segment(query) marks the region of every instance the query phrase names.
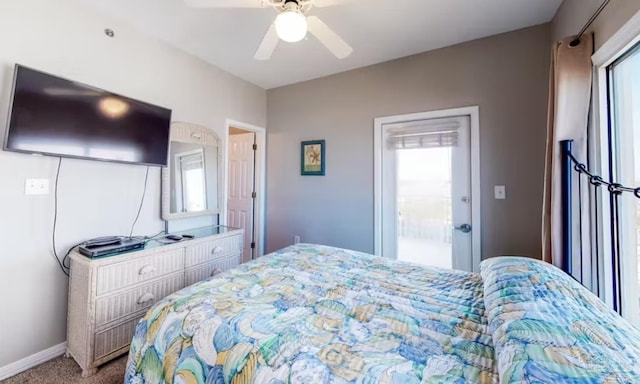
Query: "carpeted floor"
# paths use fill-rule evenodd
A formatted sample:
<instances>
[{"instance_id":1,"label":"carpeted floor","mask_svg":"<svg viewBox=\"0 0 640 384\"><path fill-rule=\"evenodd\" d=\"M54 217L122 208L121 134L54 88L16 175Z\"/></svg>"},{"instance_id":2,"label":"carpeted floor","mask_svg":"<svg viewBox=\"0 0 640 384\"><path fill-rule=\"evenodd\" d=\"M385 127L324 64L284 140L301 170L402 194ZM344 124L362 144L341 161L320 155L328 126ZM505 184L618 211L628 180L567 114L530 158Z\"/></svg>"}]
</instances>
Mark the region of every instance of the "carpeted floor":
<instances>
[{"instance_id":1,"label":"carpeted floor","mask_svg":"<svg viewBox=\"0 0 640 384\"><path fill-rule=\"evenodd\" d=\"M127 354L102 366L101 366L97 374L85 379L81 378L81 369L73 359L62 356L42 364L22 373L8 379L0 381L3 384L24 384L28 383L39 384L121 384L123 383Z\"/></svg>"}]
</instances>

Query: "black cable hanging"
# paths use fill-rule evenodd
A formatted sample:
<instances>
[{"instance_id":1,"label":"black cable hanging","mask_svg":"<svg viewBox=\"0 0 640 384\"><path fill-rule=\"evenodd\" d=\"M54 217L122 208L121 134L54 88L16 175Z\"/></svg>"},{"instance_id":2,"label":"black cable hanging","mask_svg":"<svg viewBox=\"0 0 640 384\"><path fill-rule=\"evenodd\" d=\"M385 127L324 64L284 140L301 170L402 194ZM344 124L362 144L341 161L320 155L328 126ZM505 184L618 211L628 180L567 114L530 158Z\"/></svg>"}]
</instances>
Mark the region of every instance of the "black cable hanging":
<instances>
[{"instance_id":1,"label":"black cable hanging","mask_svg":"<svg viewBox=\"0 0 640 384\"><path fill-rule=\"evenodd\" d=\"M58 216L58 188L62 161L62 157L59 157L55 176L54 187L54 210L52 232L52 252L54 257L62 272L69 278L69 268L66 267L64 260L65 259L61 260L57 252L56 235Z\"/></svg>"}]
</instances>

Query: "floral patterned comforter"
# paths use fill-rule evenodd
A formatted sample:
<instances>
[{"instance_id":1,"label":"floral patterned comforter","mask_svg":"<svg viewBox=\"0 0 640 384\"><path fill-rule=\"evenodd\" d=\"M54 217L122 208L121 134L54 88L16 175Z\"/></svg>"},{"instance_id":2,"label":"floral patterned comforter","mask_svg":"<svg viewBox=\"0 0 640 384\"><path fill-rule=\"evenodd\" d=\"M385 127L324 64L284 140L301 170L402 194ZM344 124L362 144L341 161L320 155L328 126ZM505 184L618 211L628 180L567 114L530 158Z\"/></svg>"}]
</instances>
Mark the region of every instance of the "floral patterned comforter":
<instances>
[{"instance_id":1,"label":"floral patterned comforter","mask_svg":"<svg viewBox=\"0 0 640 384\"><path fill-rule=\"evenodd\" d=\"M456 271L432 269L326 246L296 245L257 260L176 293L156 304L138 324L131 346L125 379L126 383L419 383L497 383L493 344L485 315L481 275Z\"/></svg>"},{"instance_id":2,"label":"floral patterned comforter","mask_svg":"<svg viewBox=\"0 0 640 384\"><path fill-rule=\"evenodd\" d=\"M541 261L514 257L502 257L484 261L481 265L487 314L494 342L500 379L500 383L640 383L640 331L610 309L593 294L559 269Z\"/></svg>"},{"instance_id":3,"label":"floral patterned comforter","mask_svg":"<svg viewBox=\"0 0 640 384\"><path fill-rule=\"evenodd\" d=\"M480 274L427 268L336 248L312 245L295 245L183 290L156 304L138 324L131 346L124 383L192 383L201 384L226 383L526 383L640 383L640 332L609 309L596 297L566 274L549 264L525 258L501 257L483 261Z\"/></svg>"}]
</instances>

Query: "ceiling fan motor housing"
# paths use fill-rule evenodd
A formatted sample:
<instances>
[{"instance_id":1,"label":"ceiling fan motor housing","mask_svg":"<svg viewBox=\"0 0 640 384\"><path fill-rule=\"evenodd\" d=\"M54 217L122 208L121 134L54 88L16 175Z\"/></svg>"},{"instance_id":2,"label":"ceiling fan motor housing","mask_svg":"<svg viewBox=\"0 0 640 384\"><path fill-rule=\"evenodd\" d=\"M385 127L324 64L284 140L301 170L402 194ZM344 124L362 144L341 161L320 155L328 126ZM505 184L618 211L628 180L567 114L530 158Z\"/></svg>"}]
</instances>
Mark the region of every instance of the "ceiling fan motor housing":
<instances>
[{"instance_id":1,"label":"ceiling fan motor housing","mask_svg":"<svg viewBox=\"0 0 640 384\"><path fill-rule=\"evenodd\" d=\"M309 31L322 44L338 58L343 59L347 57L353 52L353 48L346 43L343 39L317 16L306 16L313 7L326 7L352 1L350 0L184 0L189 6L201 8L273 8L279 13L263 38L254 56L255 60L268 60L272 55L280 40L291 43L303 40Z\"/></svg>"},{"instance_id":2,"label":"ceiling fan motor housing","mask_svg":"<svg viewBox=\"0 0 640 384\"><path fill-rule=\"evenodd\" d=\"M280 8L281 12L288 12L286 11L295 12L299 12L304 13L303 7L298 0L284 0Z\"/></svg>"}]
</instances>

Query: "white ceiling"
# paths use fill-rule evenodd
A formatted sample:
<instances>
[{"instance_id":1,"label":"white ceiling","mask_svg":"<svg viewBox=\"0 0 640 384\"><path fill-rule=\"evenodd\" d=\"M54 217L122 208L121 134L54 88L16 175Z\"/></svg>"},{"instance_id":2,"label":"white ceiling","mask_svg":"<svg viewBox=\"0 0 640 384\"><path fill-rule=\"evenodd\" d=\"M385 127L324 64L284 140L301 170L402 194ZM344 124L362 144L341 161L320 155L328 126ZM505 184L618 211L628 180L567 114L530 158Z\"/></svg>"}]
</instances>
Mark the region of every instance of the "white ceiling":
<instances>
[{"instance_id":1,"label":"white ceiling","mask_svg":"<svg viewBox=\"0 0 640 384\"><path fill-rule=\"evenodd\" d=\"M325 76L459 43L547 22L553 18L562 0L357 0L338 6L312 9L309 14L318 16L354 47L354 53L344 61L337 59L311 35L301 42L292 44L281 42L270 61L255 61L253 56L263 37L276 15L276 11L270 8L260 9L190 9L180 0L80 0L141 30L259 86L268 89Z\"/></svg>"}]
</instances>

